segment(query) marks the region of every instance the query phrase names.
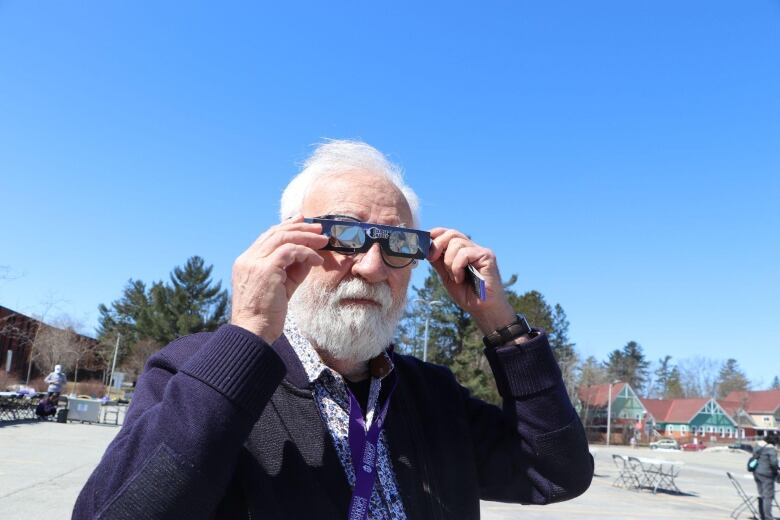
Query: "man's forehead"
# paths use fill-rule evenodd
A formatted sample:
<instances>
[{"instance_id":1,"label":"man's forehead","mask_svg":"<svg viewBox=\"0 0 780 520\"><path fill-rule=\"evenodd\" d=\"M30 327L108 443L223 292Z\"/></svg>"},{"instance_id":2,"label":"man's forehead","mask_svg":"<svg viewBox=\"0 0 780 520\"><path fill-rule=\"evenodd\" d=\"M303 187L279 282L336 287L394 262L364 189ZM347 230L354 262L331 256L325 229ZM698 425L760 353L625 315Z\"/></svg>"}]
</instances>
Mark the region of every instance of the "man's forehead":
<instances>
[{"instance_id":1,"label":"man's forehead","mask_svg":"<svg viewBox=\"0 0 780 520\"><path fill-rule=\"evenodd\" d=\"M384 177L373 174L354 174L346 173L338 176L322 178L313 184L304 202L304 210L316 213L308 216L341 215L351 217L363 222L369 222L406 227L411 226L412 219L411 210L404 196L397 187Z\"/></svg>"},{"instance_id":2,"label":"man's forehead","mask_svg":"<svg viewBox=\"0 0 780 520\"><path fill-rule=\"evenodd\" d=\"M338 206L334 206L318 216L324 216L326 215L344 217L349 217L361 222L381 224L399 227L410 227L410 222L396 213L378 215L369 211L351 210Z\"/></svg>"}]
</instances>

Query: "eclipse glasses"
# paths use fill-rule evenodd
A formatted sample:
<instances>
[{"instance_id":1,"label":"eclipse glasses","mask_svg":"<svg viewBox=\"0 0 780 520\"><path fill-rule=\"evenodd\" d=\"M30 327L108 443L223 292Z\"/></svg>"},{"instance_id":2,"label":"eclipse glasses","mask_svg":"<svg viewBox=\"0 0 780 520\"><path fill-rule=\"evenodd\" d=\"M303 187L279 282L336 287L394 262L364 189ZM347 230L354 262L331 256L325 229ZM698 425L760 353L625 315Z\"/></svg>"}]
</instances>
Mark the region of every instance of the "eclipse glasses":
<instances>
[{"instance_id":1,"label":"eclipse glasses","mask_svg":"<svg viewBox=\"0 0 780 520\"><path fill-rule=\"evenodd\" d=\"M322 234L329 237L329 243L322 249L349 255L367 252L375 243L379 243L383 262L391 268L402 268L411 264L416 260L423 260L427 258L430 250L430 233L425 231L377 224L360 222L353 217L338 215L325 215L320 217L303 219L307 223L317 223L322 225Z\"/></svg>"}]
</instances>

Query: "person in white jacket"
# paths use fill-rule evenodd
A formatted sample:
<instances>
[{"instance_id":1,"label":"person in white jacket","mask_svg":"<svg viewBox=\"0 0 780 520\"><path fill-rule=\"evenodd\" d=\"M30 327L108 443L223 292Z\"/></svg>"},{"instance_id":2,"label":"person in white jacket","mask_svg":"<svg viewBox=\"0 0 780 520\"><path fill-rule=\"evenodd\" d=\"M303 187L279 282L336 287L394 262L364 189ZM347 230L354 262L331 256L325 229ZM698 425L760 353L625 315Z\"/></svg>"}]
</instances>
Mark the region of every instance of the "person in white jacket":
<instances>
[{"instance_id":1,"label":"person in white jacket","mask_svg":"<svg viewBox=\"0 0 780 520\"><path fill-rule=\"evenodd\" d=\"M66 383L67 379L62 369L62 366L58 364L59 365L55 365L54 371L49 374L44 380L44 382L48 383L48 397L58 399L63 387Z\"/></svg>"}]
</instances>

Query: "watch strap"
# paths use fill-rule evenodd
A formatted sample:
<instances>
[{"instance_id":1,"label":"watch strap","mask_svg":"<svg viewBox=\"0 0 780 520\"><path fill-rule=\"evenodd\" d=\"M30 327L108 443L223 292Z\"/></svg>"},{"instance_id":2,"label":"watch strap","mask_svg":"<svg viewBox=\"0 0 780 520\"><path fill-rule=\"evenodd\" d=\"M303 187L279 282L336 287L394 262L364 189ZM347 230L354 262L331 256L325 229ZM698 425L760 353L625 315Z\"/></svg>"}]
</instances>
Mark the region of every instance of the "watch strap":
<instances>
[{"instance_id":1,"label":"watch strap","mask_svg":"<svg viewBox=\"0 0 780 520\"><path fill-rule=\"evenodd\" d=\"M523 314L518 313L515 320L506 326L498 329L483 337L483 342L487 348L493 348L504 345L513 340L532 332L532 330Z\"/></svg>"}]
</instances>

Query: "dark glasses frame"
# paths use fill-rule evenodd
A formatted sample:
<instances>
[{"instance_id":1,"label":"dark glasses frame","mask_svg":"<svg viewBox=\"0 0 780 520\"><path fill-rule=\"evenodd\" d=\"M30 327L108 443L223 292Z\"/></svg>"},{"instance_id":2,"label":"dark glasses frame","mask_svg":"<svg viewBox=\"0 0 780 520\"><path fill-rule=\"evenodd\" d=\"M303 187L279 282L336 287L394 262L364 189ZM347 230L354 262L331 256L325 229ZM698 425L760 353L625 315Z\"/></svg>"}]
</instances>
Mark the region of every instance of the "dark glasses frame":
<instances>
[{"instance_id":1,"label":"dark glasses frame","mask_svg":"<svg viewBox=\"0 0 780 520\"><path fill-rule=\"evenodd\" d=\"M383 262L391 268L404 268L418 260L427 259L430 249L430 232L408 228L361 222L353 217L341 215L324 215L319 217L305 218L304 223L321 223L323 235L330 237L329 243L322 249L349 255L367 252L375 243L379 243L382 254ZM339 246L334 243L335 239L333 235L334 226L346 226L360 228L364 233L362 247L349 247ZM405 253L391 250L390 239L396 233L416 235L418 250L414 253ZM410 261L402 265L397 265L389 262L386 257L406 258Z\"/></svg>"}]
</instances>

